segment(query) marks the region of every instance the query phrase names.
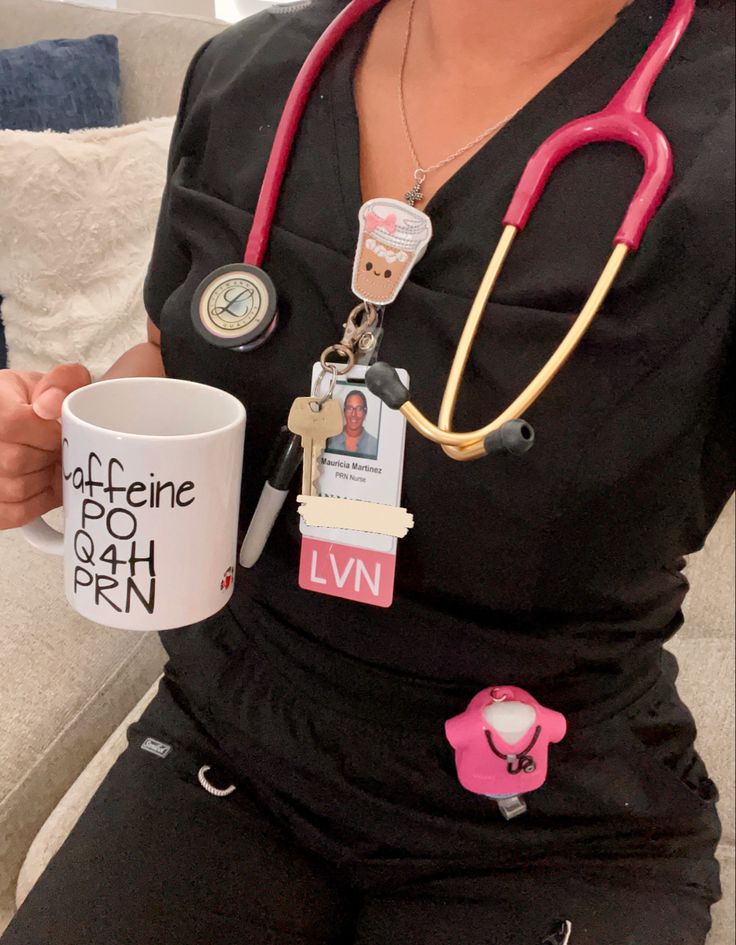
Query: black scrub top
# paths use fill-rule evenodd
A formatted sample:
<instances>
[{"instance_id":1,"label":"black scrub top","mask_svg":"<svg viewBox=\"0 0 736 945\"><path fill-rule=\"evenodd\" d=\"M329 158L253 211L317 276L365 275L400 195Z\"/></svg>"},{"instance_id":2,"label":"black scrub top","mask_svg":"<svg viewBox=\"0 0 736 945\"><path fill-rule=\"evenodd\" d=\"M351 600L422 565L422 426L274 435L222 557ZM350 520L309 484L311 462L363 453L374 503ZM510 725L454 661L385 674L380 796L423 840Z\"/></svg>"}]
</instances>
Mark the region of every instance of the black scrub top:
<instances>
[{"instance_id":1,"label":"black scrub top","mask_svg":"<svg viewBox=\"0 0 736 945\"><path fill-rule=\"evenodd\" d=\"M433 703L432 712L461 711L464 698L487 684L518 684L563 713L634 698L662 675L662 643L680 627L687 588L683 556L698 550L733 490L734 426L729 384L733 371L733 166L731 4L720 10L700 10L653 90L648 113L672 142L675 165L673 184L637 252L628 258L599 316L559 376L524 416L536 428L536 444L527 455L457 463L408 428L403 503L417 523L399 543L395 603L386 610L309 593L297 587L300 536L294 489L257 566L238 571L232 609L243 626L271 641L274 657L314 678L348 673L357 700L393 679ZM275 129L292 83L309 50L344 3L318 0L300 12L267 11L225 30L199 50L186 78L145 296L147 311L161 330L166 375L215 385L239 397L248 410L240 535L244 532L262 489L264 464L294 397L308 393L312 363L324 348L340 339L342 323L356 302L350 287L360 205L359 130L351 77L379 11L367 13L333 53L310 97L283 187L264 265L277 286L281 321L275 337L248 355L212 347L192 329L189 301L201 280L216 267L242 259ZM562 123L602 107L633 69L670 8L664 0L634 0L612 28L489 140L423 208L432 218L435 237L396 302L387 309L381 359L409 370L413 401L436 417L452 355L520 173L535 148ZM477 428L499 414L537 373L566 333L610 253L612 240L641 176L641 158L623 144L600 144L578 151L560 165L524 232L518 237L491 300L468 366L456 418L457 429ZM245 645L228 660L249 659ZM406 165L404 140L394 144Z\"/></svg>"}]
</instances>

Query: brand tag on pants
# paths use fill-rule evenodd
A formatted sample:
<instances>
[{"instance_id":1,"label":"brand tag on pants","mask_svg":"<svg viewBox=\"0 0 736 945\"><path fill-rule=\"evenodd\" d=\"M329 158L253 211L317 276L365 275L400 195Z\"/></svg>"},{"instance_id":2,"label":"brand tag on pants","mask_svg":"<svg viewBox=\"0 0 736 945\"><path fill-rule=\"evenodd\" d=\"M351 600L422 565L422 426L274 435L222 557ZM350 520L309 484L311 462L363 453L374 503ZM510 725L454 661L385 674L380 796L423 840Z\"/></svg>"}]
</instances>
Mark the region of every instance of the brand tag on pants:
<instances>
[{"instance_id":1,"label":"brand tag on pants","mask_svg":"<svg viewBox=\"0 0 736 945\"><path fill-rule=\"evenodd\" d=\"M150 737L145 739L141 746L142 750L146 751L161 758L166 758L170 753L172 749L170 745L164 743Z\"/></svg>"}]
</instances>

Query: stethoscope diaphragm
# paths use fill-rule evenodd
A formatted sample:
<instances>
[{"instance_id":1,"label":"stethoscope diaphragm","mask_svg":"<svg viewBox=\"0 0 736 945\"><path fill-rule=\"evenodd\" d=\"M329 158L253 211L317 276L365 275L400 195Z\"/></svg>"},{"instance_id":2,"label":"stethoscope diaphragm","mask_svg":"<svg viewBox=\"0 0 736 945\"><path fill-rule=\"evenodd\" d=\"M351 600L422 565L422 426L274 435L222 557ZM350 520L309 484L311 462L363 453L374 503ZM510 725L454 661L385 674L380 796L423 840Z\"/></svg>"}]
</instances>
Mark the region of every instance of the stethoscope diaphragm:
<instances>
[{"instance_id":1,"label":"stethoscope diaphragm","mask_svg":"<svg viewBox=\"0 0 736 945\"><path fill-rule=\"evenodd\" d=\"M276 291L273 282L265 271L254 265L243 263L233 263L220 267L208 275L198 286L192 299L191 310L192 321L197 332L210 343L218 347L247 351L253 350L263 344L273 333L278 320Z\"/></svg>"}]
</instances>

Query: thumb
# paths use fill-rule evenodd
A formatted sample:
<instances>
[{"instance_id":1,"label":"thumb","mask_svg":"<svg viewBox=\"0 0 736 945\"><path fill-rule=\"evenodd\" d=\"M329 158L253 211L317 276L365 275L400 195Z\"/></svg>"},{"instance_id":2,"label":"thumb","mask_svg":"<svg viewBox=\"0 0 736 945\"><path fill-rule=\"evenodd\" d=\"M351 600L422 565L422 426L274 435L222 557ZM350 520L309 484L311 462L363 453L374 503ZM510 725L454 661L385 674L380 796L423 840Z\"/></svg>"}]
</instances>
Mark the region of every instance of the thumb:
<instances>
[{"instance_id":1,"label":"thumb","mask_svg":"<svg viewBox=\"0 0 736 945\"><path fill-rule=\"evenodd\" d=\"M80 364L65 364L56 367L44 375L37 383L33 391L31 402L34 411L41 419L58 419L61 415L61 409L63 401L68 394L77 389L91 384L91 377L89 371Z\"/></svg>"}]
</instances>

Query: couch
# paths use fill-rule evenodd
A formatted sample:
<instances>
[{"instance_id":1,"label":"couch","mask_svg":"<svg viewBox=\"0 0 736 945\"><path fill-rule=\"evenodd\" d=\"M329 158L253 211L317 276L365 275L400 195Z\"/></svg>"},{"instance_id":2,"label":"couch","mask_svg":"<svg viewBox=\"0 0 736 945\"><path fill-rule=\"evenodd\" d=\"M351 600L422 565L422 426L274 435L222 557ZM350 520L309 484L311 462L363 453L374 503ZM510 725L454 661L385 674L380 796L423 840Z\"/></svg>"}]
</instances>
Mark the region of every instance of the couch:
<instances>
[{"instance_id":1,"label":"couch","mask_svg":"<svg viewBox=\"0 0 736 945\"><path fill-rule=\"evenodd\" d=\"M16 896L21 901L71 828L102 777L125 745L125 728L153 695L163 662L162 652L155 635L136 636L91 625L73 613L64 600L59 562L32 551L17 532L0 533L0 930L10 921ZM693 712L699 727L698 747L721 791L720 811L724 826L720 855L725 899L716 907L709 945L731 945L734 939L734 649L734 503L732 499L702 551L690 557L686 572L692 587L685 604L686 625L669 645L681 663L680 693ZM198 46L225 25L219 22L178 17L105 11L42 0L0 0L0 45L14 46L44 38L84 36L99 32L114 32L120 39L123 82L124 121L174 114L185 67Z\"/></svg>"}]
</instances>

